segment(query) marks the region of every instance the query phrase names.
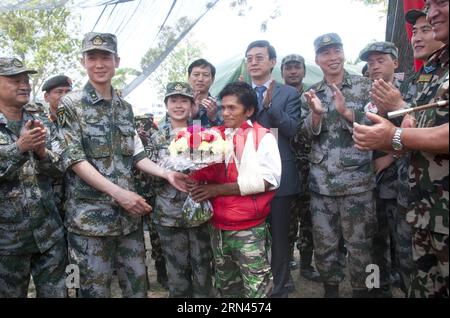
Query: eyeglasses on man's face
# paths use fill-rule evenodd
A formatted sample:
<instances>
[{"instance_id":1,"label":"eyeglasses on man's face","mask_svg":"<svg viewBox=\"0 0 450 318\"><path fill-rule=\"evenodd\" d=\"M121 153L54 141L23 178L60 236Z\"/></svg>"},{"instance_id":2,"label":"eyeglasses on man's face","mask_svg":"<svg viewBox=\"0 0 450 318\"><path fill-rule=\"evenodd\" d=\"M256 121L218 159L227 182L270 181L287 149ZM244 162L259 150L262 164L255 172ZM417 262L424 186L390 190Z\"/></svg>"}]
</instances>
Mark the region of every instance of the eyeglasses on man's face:
<instances>
[{"instance_id":1,"label":"eyeglasses on man's face","mask_svg":"<svg viewBox=\"0 0 450 318\"><path fill-rule=\"evenodd\" d=\"M259 63L264 61L267 57L268 59L267 55L259 54L257 54L253 56L251 55L247 55L245 59L246 63L250 64L254 62L255 62Z\"/></svg>"}]
</instances>

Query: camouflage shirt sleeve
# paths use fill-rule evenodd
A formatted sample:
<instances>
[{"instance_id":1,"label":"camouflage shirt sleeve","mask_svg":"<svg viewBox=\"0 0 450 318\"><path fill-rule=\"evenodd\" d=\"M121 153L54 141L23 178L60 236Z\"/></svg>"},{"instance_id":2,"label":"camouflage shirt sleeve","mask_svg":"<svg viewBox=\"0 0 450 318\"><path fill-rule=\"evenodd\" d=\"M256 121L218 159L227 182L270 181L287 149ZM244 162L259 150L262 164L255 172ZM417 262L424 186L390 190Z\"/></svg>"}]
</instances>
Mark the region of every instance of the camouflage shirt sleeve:
<instances>
[{"instance_id":1,"label":"camouflage shirt sleeve","mask_svg":"<svg viewBox=\"0 0 450 318\"><path fill-rule=\"evenodd\" d=\"M18 172L19 172L21 167L28 161L28 156L21 153L18 147L16 142L9 144L1 142L0 145L0 181L10 180L17 176Z\"/></svg>"},{"instance_id":2,"label":"camouflage shirt sleeve","mask_svg":"<svg viewBox=\"0 0 450 318\"><path fill-rule=\"evenodd\" d=\"M82 135L80 123L80 119L76 111L76 101L72 96L66 96L62 98L57 110L58 120L58 124L61 133L67 146L62 153L62 165L65 171L66 170L73 165L84 160L87 160L82 143Z\"/></svg>"},{"instance_id":3,"label":"camouflage shirt sleeve","mask_svg":"<svg viewBox=\"0 0 450 318\"><path fill-rule=\"evenodd\" d=\"M62 176L64 169L62 165L61 156L62 152L65 147L62 138L59 133L56 126L52 123L45 117L37 118L42 121L49 132L49 137L46 144L47 152L46 158L43 160L36 160L36 168L38 172L47 175L54 177Z\"/></svg>"}]
</instances>

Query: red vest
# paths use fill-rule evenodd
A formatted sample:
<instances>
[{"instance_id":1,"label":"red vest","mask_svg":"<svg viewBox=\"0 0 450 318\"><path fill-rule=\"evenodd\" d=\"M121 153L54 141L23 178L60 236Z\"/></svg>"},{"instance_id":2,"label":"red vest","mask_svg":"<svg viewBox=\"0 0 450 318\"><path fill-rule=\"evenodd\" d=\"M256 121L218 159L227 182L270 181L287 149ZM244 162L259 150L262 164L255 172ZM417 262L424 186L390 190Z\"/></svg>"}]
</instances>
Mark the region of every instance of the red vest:
<instances>
[{"instance_id":1,"label":"red vest","mask_svg":"<svg viewBox=\"0 0 450 318\"><path fill-rule=\"evenodd\" d=\"M214 211L213 217L211 221L214 226L222 230L230 230L234 231L247 229L263 223L270 212L270 204L275 194L275 190L267 192L245 196L222 196L211 199ZM195 180L218 184L233 183L237 183L238 174L235 163L231 161L227 166L223 163L213 165L200 170L192 174ZM254 122L253 127L257 133L253 133L256 149L257 150L260 142L268 130ZM246 139L248 132L249 125L245 123L241 128L243 131L238 132L235 137L235 143L237 138L242 138ZM236 149L239 158L242 153L242 149Z\"/></svg>"}]
</instances>

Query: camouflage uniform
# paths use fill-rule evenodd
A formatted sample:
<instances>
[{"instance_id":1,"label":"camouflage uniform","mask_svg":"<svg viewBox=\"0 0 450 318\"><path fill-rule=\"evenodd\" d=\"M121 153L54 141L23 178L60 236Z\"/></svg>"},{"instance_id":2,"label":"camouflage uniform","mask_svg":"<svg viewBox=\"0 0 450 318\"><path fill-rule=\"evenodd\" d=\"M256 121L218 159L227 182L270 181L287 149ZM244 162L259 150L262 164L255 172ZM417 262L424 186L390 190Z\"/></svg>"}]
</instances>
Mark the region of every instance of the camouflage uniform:
<instances>
[{"instance_id":1,"label":"camouflage uniform","mask_svg":"<svg viewBox=\"0 0 450 318\"><path fill-rule=\"evenodd\" d=\"M367 291L365 283L366 276L365 269L367 265L371 263L370 251L372 247L372 241L376 226L375 205L373 191L375 184L373 169L371 164L372 158L372 152L363 152L356 149L352 137L352 124L346 121L335 109L332 89L323 81L312 86L321 102L325 111L317 128L312 127L312 116L307 104L302 105L302 128L312 140L312 150L309 158L310 164L310 175L309 188L311 192L311 207L315 253L315 262L325 286L338 286L343 279L342 267L339 262L338 251L339 240L342 234L349 253L349 267L354 294ZM365 120L364 107L369 101L369 92L372 84L369 79L345 73L341 91L345 98L346 106L353 111L355 121L362 124ZM330 42L329 37L323 36L323 41Z\"/></svg>"},{"instance_id":2,"label":"camouflage uniform","mask_svg":"<svg viewBox=\"0 0 450 318\"><path fill-rule=\"evenodd\" d=\"M273 288L273 280L267 251L271 249L269 244L270 236L269 231L266 224L262 224L245 230L233 231L224 231L210 225L214 258L216 263L216 280L217 288L221 290L222 297L229 298L266 298L270 296ZM236 255L238 261L234 261L230 255Z\"/></svg>"},{"instance_id":3,"label":"camouflage uniform","mask_svg":"<svg viewBox=\"0 0 450 318\"><path fill-rule=\"evenodd\" d=\"M22 120L18 122L8 121L4 115L0 112L0 193L2 197L2 205L0 215L0 297L27 297L30 274L32 275L37 291L37 297L66 297L65 276L65 269L67 265L67 256L63 225L55 205L49 177L62 172L56 167L59 160L59 143L54 127L44 118L33 115L24 110ZM49 131L47 136L46 147L56 151L48 151L48 156L44 161L40 161L30 153L22 154L17 147L17 142L22 128L28 120L41 120Z\"/></svg>"},{"instance_id":4,"label":"camouflage uniform","mask_svg":"<svg viewBox=\"0 0 450 318\"><path fill-rule=\"evenodd\" d=\"M166 263L168 279L169 297L195 298L212 296L212 254L208 227L206 223L196 227L191 227L182 220L182 208L188 194L179 191L165 181L158 189L154 209L151 218L159 235ZM150 153L154 154L152 159L156 162L168 154L167 148L175 135L169 122L164 119L156 132L151 136Z\"/></svg>"},{"instance_id":5,"label":"camouflage uniform","mask_svg":"<svg viewBox=\"0 0 450 318\"><path fill-rule=\"evenodd\" d=\"M309 176L309 163L308 158L311 151L311 142L307 136L300 130L298 133L292 140L292 146L296 155L297 165L300 177L301 183L300 195L299 195L292 218L290 230L291 256L293 253L294 245L296 241L303 263L303 256L311 255L307 257L311 260L313 252L312 225L310 209L310 196L308 188ZM298 230L299 231L297 240L297 234ZM312 264L309 261L309 266Z\"/></svg>"},{"instance_id":6,"label":"camouflage uniform","mask_svg":"<svg viewBox=\"0 0 450 318\"><path fill-rule=\"evenodd\" d=\"M155 265L157 272L157 279L160 284L165 285L167 284L167 279L166 266L160 240L154 224L150 216L149 215L147 221L151 246L151 258L155 261ZM156 158L150 146L150 138L153 133L158 130L158 128L153 121L153 114L146 114L139 116L135 116L135 123L137 132L144 146L147 157L154 162ZM161 179L148 175L136 169L134 169L136 188L137 193L144 197L151 206L155 205L156 188L162 183Z\"/></svg>"},{"instance_id":7,"label":"camouflage uniform","mask_svg":"<svg viewBox=\"0 0 450 318\"><path fill-rule=\"evenodd\" d=\"M449 297L448 272L449 267L448 256L449 244L448 240L449 228L448 222L449 192L448 188L449 168L449 154L433 154L422 151L414 151L411 155L411 160L409 168L409 177L410 193L407 220L413 227L413 257L417 267L417 271L414 276L411 285L411 297ZM419 105L425 100L434 101L440 99L449 99L448 89L443 96L436 96L437 90L441 84L448 81L449 53L448 44L435 53L428 62L426 67L435 69L428 83L424 85L413 103ZM416 113L417 127L423 128L428 127L434 127L449 123L448 107L432 109Z\"/></svg>"},{"instance_id":8,"label":"camouflage uniform","mask_svg":"<svg viewBox=\"0 0 450 318\"><path fill-rule=\"evenodd\" d=\"M131 283L130 289L124 292L124 296L146 297L147 286L146 282L145 255L142 228L142 217L135 217L124 210L110 197L85 183L70 167L82 161L87 161L106 178L125 189L134 190L132 171L134 164L145 157L144 151L134 155L135 147L135 133L132 106L114 93L112 101L105 101L89 82L82 91L73 92L63 97L58 109L58 124L68 146L63 155L63 163L66 168L66 209L65 224L68 230L69 249L71 260L81 266L90 265L90 271L84 271L80 267L80 297L108 297L110 281L114 262L118 274L127 268L128 282L124 281L124 277L119 274L119 281L122 287ZM105 245L113 249L104 250ZM94 263L97 267L92 267Z\"/></svg>"},{"instance_id":9,"label":"camouflage uniform","mask_svg":"<svg viewBox=\"0 0 450 318\"><path fill-rule=\"evenodd\" d=\"M406 224L400 220L403 215L399 215L397 199L398 195L398 159L395 159L391 165L377 175L376 201L376 207L378 224L378 228L373 243L373 262L379 266L380 270L380 280L381 296L391 297L390 287L391 283L390 278L391 271L398 270L403 270L397 266L398 260L396 254L399 250L399 237L397 230L403 228ZM374 154L374 159L386 156L385 152L376 151ZM395 78L393 85L399 89L402 83ZM402 278L407 280L407 274L403 274ZM393 246L394 252L391 256L391 246ZM405 280L404 285L409 284ZM404 286L403 288L404 292L406 290Z\"/></svg>"}]
</instances>

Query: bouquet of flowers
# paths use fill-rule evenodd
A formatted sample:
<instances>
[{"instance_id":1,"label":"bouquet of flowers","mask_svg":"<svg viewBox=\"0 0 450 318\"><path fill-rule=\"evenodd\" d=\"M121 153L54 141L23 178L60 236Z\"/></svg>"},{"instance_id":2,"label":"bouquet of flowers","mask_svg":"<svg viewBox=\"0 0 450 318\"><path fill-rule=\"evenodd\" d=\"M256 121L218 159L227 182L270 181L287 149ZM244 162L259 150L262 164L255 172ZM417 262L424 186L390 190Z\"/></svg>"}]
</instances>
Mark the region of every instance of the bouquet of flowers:
<instances>
[{"instance_id":1,"label":"bouquet of flowers","mask_svg":"<svg viewBox=\"0 0 450 318\"><path fill-rule=\"evenodd\" d=\"M213 164L223 162L226 154L233 149L232 143L225 141L220 130L216 128L206 129L199 126L191 126L181 130L171 142L168 148L169 152L169 156L164 159L164 167L177 171L190 172L197 171ZM209 220L213 214L213 209L210 201L200 202L196 202L188 195L182 209L182 217L185 223L191 227L197 226Z\"/></svg>"}]
</instances>

